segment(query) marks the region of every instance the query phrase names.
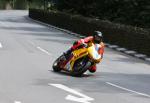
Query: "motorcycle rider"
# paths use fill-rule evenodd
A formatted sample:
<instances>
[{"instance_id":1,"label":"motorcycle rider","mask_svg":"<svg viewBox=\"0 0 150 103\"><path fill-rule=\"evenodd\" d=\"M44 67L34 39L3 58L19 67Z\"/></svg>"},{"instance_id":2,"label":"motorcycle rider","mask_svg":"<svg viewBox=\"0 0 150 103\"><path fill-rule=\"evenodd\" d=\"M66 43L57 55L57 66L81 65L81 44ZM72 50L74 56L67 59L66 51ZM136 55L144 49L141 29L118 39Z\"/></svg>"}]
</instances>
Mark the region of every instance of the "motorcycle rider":
<instances>
[{"instance_id":1,"label":"motorcycle rider","mask_svg":"<svg viewBox=\"0 0 150 103\"><path fill-rule=\"evenodd\" d=\"M93 36L89 36L83 39L81 39L77 41L74 42L72 47L65 53L64 54L67 60L68 58L69 60L70 55L72 52L73 51L78 48L81 47L86 47L88 44L89 43L91 42L95 44L100 44L100 50L99 48L98 52L101 57L101 60L103 58L104 48L104 44L102 40L103 38L102 33L99 31L94 31ZM96 70L96 65L94 65L90 67L89 70L90 72L94 73Z\"/></svg>"}]
</instances>

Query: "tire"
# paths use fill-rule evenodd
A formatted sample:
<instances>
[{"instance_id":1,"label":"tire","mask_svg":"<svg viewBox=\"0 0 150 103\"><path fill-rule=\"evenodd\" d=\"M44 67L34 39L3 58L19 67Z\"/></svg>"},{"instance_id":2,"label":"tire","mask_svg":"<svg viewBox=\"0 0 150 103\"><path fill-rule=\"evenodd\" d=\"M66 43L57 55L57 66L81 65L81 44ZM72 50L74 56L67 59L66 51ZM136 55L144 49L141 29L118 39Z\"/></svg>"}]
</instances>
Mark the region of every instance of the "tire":
<instances>
[{"instance_id":1,"label":"tire","mask_svg":"<svg viewBox=\"0 0 150 103\"><path fill-rule=\"evenodd\" d=\"M82 76L82 74L86 72L91 65L91 62L88 61L85 63L86 64L81 67L80 68L83 68L78 71L75 71L75 68L77 68L79 67L75 67L75 65L74 66L74 70L70 73L72 74L70 75L78 77ZM81 62L79 61L78 61L74 64Z\"/></svg>"},{"instance_id":2,"label":"tire","mask_svg":"<svg viewBox=\"0 0 150 103\"><path fill-rule=\"evenodd\" d=\"M53 71L56 72L60 72L61 70L61 69L58 65L58 63L60 59L63 55L62 55L57 59L55 60L52 67L53 67Z\"/></svg>"}]
</instances>

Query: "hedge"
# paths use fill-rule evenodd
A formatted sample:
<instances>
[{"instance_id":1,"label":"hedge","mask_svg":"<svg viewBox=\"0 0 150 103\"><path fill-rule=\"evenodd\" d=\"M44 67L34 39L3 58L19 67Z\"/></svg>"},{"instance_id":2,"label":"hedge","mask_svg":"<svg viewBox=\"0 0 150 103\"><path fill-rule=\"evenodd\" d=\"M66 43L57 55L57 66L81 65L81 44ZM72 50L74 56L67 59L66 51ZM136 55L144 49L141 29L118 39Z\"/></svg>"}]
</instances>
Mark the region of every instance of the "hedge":
<instances>
[{"instance_id":1,"label":"hedge","mask_svg":"<svg viewBox=\"0 0 150 103\"><path fill-rule=\"evenodd\" d=\"M104 37L104 41L108 43L121 46L129 49L134 50L140 53L146 54L146 55L150 56L150 31L146 29L135 27L118 24L115 24L111 22L102 20L89 18L78 15L71 15L66 13L55 11L47 11L35 9L29 9L29 17L46 23L62 28L67 29L74 32L84 35L89 36L87 35L92 35L92 32L96 30L103 32Z\"/></svg>"}]
</instances>

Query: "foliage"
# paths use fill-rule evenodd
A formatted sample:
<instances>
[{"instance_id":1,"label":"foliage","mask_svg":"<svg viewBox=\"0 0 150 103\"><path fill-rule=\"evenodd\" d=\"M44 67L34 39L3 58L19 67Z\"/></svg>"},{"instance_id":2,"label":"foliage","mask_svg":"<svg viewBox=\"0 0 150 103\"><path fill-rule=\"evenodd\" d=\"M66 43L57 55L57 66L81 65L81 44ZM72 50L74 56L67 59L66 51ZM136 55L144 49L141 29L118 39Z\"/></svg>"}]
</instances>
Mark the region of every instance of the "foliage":
<instances>
[{"instance_id":1,"label":"foliage","mask_svg":"<svg viewBox=\"0 0 150 103\"><path fill-rule=\"evenodd\" d=\"M8 3L12 8L13 9L26 9L30 6L32 8L45 8L43 7L44 5L44 0L0 0L0 9L8 9L6 7Z\"/></svg>"},{"instance_id":2,"label":"foliage","mask_svg":"<svg viewBox=\"0 0 150 103\"><path fill-rule=\"evenodd\" d=\"M130 24L136 26L148 28L150 28L150 0L59 0L59 3L58 1L57 6L58 10L67 12L75 14L79 14L90 17L94 17L105 20L108 20L119 23Z\"/></svg>"}]
</instances>

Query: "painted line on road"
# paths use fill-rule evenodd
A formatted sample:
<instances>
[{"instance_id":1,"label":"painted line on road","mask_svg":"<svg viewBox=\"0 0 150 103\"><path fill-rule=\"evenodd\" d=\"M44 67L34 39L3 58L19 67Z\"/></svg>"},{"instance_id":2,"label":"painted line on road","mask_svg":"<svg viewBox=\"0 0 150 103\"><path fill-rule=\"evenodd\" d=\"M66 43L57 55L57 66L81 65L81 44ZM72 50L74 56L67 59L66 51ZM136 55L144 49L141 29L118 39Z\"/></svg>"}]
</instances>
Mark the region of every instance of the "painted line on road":
<instances>
[{"instance_id":1,"label":"painted line on road","mask_svg":"<svg viewBox=\"0 0 150 103\"><path fill-rule=\"evenodd\" d=\"M21 103L21 101L14 101L14 103Z\"/></svg>"},{"instance_id":2,"label":"painted line on road","mask_svg":"<svg viewBox=\"0 0 150 103\"><path fill-rule=\"evenodd\" d=\"M143 93L138 92L130 89L125 88L115 84L109 82L105 82L108 84L114 87L116 87L123 90L137 94L142 96L149 97L150 99L150 95Z\"/></svg>"},{"instance_id":3,"label":"painted line on road","mask_svg":"<svg viewBox=\"0 0 150 103\"><path fill-rule=\"evenodd\" d=\"M1 25L7 28L11 27L10 26L6 24L8 24L8 22L0 22Z\"/></svg>"},{"instance_id":4,"label":"painted line on road","mask_svg":"<svg viewBox=\"0 0 150 103\"><path fill-rule=\"evenodd\" d=\"M51 53L50 53L44 49L38 46L37 49L38 49L43 52L47 54L47 55L51 55Z\"/></svg>"},{"instance_id":5,"label":"painted line on road","mask_svg":"<svg viewBox=\"0 0 150 103\"><path fill-rule=\"evenodd\" d=\"M47 85L53 86L66 91L75 95L79 96L81 97L77 97L72 95L67 95L65 99L68 100L76 102L85 103L92 103L88 101L92 101L95 99L90 97L89 97L81 93L79 93L79 92L72 89L64 85L60 84L50 84L50 83Z\"/></svg>"},{"instance_id":6,"label":"painted line on road","mask_svg":"<svg viewBox=\"0 0 150 103\"><path fill-rule=\"evenodd\" d=\"M2 48L3 47L1 43L0 44L0 48Z\"/></svg>"}]
</instances>

